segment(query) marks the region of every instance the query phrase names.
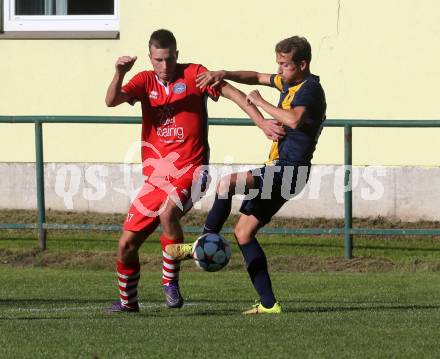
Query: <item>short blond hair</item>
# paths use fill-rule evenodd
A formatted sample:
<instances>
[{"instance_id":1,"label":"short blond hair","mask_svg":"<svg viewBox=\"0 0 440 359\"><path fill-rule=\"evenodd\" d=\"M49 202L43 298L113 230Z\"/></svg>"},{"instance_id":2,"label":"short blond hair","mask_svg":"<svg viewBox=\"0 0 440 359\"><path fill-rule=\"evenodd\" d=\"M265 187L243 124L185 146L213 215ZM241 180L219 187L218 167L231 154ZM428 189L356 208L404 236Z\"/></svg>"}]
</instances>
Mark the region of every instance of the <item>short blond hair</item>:
<instances>
[{"instance_id":1,"label":"short blond hair","mask_svg":"<svg viewBox=\"0 0 440 359\"><path fill-rule=\"evenodd\" d=\"M292 36L294 37L287 38L283 40L276 44L275 48L275 52L280 53L292 53L292 61L297 64L303 61L310 63L312 56L311 51L311 47L309 43L306 38L297 36Z\"/></svg>"}]
</instances>

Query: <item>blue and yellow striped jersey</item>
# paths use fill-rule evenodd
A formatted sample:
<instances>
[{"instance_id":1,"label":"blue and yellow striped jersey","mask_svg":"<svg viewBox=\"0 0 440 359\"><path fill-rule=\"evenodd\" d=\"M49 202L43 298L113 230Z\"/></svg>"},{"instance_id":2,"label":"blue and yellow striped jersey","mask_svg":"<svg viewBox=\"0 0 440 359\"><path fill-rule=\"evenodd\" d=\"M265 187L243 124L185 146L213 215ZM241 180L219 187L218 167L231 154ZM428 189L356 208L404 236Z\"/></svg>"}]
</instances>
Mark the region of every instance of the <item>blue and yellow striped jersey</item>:
<instances>
[{"instance_id":1,"label":"blue and yellow striped jersey","mask_svg":"<svg viewBox=\"0 0 440 359\"><path fill-rule=\"evenodd\" d=\"M280 76L276 75L271 75L271 85L280 91L280 99L277 107L287 110L291 109L297 106L302 106L306 107L306 116L295 129L285 126L286 136L278 141L274 141L271 147L269 155L269 159L265 164L290 165L309 165L319 136L325 119L326 103L324 91L319 81L319 77L311 74L300 83L292 84L284 84Z\"/></svg>"}]
</instances>

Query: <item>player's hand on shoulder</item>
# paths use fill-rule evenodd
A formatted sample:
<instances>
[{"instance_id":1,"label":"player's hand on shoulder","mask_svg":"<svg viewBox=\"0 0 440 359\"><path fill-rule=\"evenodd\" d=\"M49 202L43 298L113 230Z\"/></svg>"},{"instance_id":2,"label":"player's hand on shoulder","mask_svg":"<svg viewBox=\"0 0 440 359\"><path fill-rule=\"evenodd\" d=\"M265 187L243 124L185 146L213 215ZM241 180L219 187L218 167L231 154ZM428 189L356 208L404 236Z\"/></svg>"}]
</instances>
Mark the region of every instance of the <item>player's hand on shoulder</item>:
<instances>
[{"instance_id":1,"label":"player's hand on shoulder","mask_svg":"<svg viewBox=\"0 0 440 359\"><path fill-rule=\"evenodd\" d=\"M116 71L121 74L124 74L130 71L137 59L137 56L132 56L134 57L128 56L122 56L117 59L115 66Z\"/></svg>"},{"instance_id":2,"label":"player's hand on shoulder","mask_svg":"<svg viewBox=\"0 0 440 359\"><path fill-rule=\"evenodd\" d=\"M283 127L278 121L274 120L265 120L260 127L268 139L273 140L279 140L284 137L286 133Z\"/></svg>"},{"instance_id":3,"label":"player's hand on shoulder","mask_svg":"<svg viewBox=\"0 0 440 359\"><path fill-rule=\"evenodd\" d=\"M210 87L214 88L218 87L224 78L225 76L225 71L221 70L219 71L207 71L197 75L196 80L196 86L200 88L203 88L207 86L212 86Z\"/></svg>"}]
</instances>

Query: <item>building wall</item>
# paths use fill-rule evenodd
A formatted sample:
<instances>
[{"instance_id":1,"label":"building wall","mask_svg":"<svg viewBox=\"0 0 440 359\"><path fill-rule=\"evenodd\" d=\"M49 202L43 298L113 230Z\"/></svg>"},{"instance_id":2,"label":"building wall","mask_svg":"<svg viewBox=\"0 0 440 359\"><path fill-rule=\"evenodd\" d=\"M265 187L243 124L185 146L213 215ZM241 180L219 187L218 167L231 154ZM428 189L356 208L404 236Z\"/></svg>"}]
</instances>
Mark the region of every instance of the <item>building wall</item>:
<instances>
[{"instance_id":1,"label":"building wall","mask_svg":"<svg viewBox=\"0 0 440 359\"><path fill-rule=\"evenodd\" d=\"M279 40L295 34L305 35L311 43L313 51L312 71L320 75L327 94L328 118L401 119L438 119L438 85L440 78L440 51L437 44L440 33L438 17L440 2L433 0L374 0L368 1L358 0L264 1L260 0L224 1L171 0L167 1L121 0L120 40L0 40L1 67L0 65L0 115L139 115L141 108L124 105L117 108L106 108L104 104L105 91L113 73L114 62L119 55L138 55L139 59L131 73L151 68L147 58L147 38L157 28L170 28L177 36L181 62L199 62L212 69L251 69L271 73L276 71L274 45ZM140 127L133 125L45 125L45 160L49 162L122 162L127 149L139 137ZM439 166L438 130L408 129L354 129L354 163L360 165L410 165ZM211 128L212 162L221 163L226 159L238 163L260 163L266 158L269 143L256 128ZM0 162L28 162L34 160L33 126L0 124ZM342 162L343 134L341 129L325 129L313 162L320 164L337 164ZM217 104L209 103L210 117L244 117L243 112L223 98ZM263 95L275 103L278 95L272 88L261 88ZM252 88L247 86L240 86L246 93Z\"/></svg>"},{"instance_id":2,"label":"building wall","mask_svg":"<svg viewBox=\"0 0 440 359\"><path fill-rule=\"evenodd\" d=\"M440 221L440 192L432 189L440 187L440 169L436 168L406 167L402 168L390 167L369 166L353 168L353 215L357 217L374 217L381 216L409 221L426 220ZM52 163L45 165L45 197L47 209L70 211L87 211L109 213L126 213L133 198L144 181L140 173L140 165L126 164L90 164ZM318 165L313 167L310 179L304 190L285 204L276 216L307 218L319 217L332 218L342 218L344 214L343 200L344 196L344 166ZM15 163L13 164L0 164L0 209L36 209L35 164ZM218 179L222 176L233 171L242 171L256 166L235 166L212 166L211 171L211 183L204 197L194 205L196 210L207 210L211 208ZM237 212L241 203L242 196L234 196L233 211Z\"/></svg>"}]
</instances>

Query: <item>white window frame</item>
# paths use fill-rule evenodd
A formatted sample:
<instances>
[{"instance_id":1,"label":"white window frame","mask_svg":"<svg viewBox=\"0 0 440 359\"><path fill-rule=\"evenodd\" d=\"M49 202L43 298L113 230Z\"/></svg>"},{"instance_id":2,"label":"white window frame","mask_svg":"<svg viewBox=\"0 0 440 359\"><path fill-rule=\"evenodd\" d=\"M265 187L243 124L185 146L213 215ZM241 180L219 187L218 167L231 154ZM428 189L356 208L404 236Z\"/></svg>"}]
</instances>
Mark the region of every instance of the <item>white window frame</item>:
<instances>
[{"instance_id":1,"label":"white window frame","mask_svg":"<svg viewBox=\"0 0 440 359\"><path fill-rule=\"evenodd\" d=\"M89 32L103 32L107 31L111 32L115 32L119 31L119 0L114 0L114 15L24 15L15 15L15 0L3 0L3 29L4 33L13 32L67 32L71 31L78 32L84 31Z\"/></svg>"}]
</instances>

